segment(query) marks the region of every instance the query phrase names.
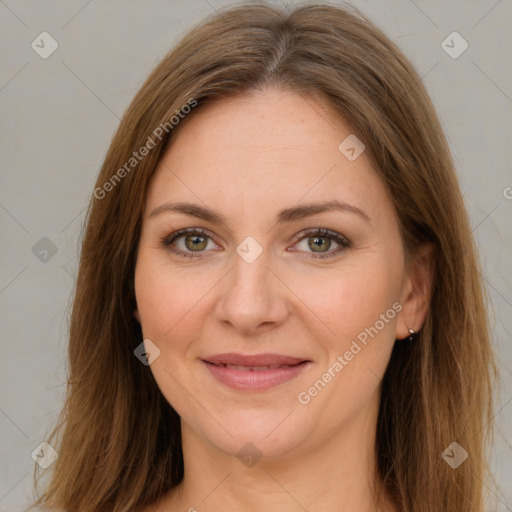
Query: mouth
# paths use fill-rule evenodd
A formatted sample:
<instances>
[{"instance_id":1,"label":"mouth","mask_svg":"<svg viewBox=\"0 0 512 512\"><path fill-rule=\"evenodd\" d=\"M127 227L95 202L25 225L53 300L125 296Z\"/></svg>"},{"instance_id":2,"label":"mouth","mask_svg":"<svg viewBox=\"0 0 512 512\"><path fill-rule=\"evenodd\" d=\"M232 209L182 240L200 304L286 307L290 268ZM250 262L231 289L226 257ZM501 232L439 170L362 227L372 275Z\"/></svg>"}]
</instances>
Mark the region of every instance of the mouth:
<instances>
[{"instance_id":1,"label":"mouth","mask_svg":"<svg viewBox=\"0 0 512 512\"><path fill-rule=\"evenodd\" d=\"M233 369L241 371L262 371L272 369L272 370L280 368L288 368L296 365L275 365L253 366L248 366L229 364L219 364L209 363L214 365L215 366ZM205 362L210 363L208 362L208 361ZM302 363L297 363L300 364Z\"/></svg>"},{"instance_id":2,"label":"mouth","mask_svg":"<svg viewBox=\"0 0 512 512\"><path fill-rule=\"evenodd\" d=\"M233 389L249 391L263 391L284 383L294 378L311 365L312 361L300 358L275 354L263 354L250 356L239 354L220 354L202 359L202 362L217 381Z\"/></svg>"}]
</instances>

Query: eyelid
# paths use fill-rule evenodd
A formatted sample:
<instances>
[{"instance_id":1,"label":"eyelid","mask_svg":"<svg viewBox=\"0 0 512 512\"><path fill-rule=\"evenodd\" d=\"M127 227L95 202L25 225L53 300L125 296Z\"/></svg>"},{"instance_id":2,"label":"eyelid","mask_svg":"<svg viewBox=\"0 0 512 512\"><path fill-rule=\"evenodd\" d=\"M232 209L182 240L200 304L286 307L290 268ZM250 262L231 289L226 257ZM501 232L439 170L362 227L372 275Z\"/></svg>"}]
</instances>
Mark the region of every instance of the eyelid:
<instances>
[{"instance_id":1,"label":"eyelid","mask_svg":"<svg viewBox=\"0 0 512 512\"><path fill-rule=\"evenodd\" d=\"M204 228L184 228L172 232L172 233L163 237L162 240L163 243L170 244L179 237L183 235L190 234L194 234L198 233L207 237L215 241L215 236L208 230Z\"/></svg>"}]
</instances>

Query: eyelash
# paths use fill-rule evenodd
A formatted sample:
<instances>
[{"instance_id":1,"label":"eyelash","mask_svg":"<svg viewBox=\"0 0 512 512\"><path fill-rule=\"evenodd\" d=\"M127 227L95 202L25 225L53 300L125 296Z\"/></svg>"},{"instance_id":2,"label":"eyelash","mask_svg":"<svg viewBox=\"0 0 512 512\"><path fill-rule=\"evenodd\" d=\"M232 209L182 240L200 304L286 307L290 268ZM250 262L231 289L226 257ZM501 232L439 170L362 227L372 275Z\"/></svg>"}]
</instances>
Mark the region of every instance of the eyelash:
<instances>
[{"instance_id":1,"label":"eyelash","mask_svg":"<svg viewBox=\"0 0 512 512\"><path fill-rule=\"evenodd\" d=\"M299 239L296 243L308 238L316 236L333 240L341 246L336 249L325 253L310 253L314 259L319 259L332 257L345 249L349 248L353 245L348 239L332 231L321 228L314 228L316 229L306 230L303 237ZM175 232L162 238L161 243L168 249L174 253L187 258L201 257L201 252L200 250L197 255L190 251L185 252L171 248L171 244L183 235L190 234L199 234L211 239L213 239L204 228L186 228Z\"/></svg>"}]
</instances>

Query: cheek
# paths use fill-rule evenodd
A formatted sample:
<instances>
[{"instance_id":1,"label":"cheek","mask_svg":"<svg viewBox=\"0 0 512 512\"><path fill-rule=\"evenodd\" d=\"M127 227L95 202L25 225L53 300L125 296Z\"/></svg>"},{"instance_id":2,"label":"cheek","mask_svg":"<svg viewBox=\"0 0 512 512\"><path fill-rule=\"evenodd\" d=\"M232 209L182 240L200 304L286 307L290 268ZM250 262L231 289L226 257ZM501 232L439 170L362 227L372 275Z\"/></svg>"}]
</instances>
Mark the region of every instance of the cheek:
<instances>
[{"instance_id":1,"label":"cheek","mask_svg":"<svg viewBox=\"0 0 512 512\"><path fill-rule=\"evenodd\" d=\"M140 314L142 327L144 336L153 340L164 350L168 350L170 346L168 340L173 339L173 348L178 348L181 339L187 339L187 331L198 325L194 320L202 312L201 304L208 292L214 287L217 280L207 272L197 275L197 271L188 271L175 265L171 267L162 257L156 257L149 251L141 250L135 272L135 290L138 310Z\"/></svg>"},{"instance_id":2,"label":"cheek","mask_svg":"<svg viewBox=\"0 0 512 512\"><path fill-rule=\"evenodd\" d=\"M303 300L322 322L316 330L315 342L322 346L325 356L322 360L318 377L324 382L330 382L315 400L319 417L324 417L323 426L355 414L363 404L367 404L376 391L387 366L395 340L396 319L401 306L397 301L400 284L400 262L389 257L368 254L356 263L344 266L342 270L330 275L319 275L314 279L301 277L299 296L308 298ZM320 411L333 401L337 403L340 396L344 396L343 403L335 415L325 414Z\"/></svg>"},{"instance_id":3,"label":"cheek","mask_svg":"<svg viewBox=\"0 0 512 512\"><path fill-rule=\"evenodd\" d=\"M379 319L381 314L385 314L392 306L398 296L399 284L399 277L397 272L384 261L378 262L374 260L345 266L340 271L325 273L307 277L301 276L296 282L298 286L294 289L307 306L322 322L324 327L329 329L331 336L339 343L343 343L354 338L364 329L374 325ZM392 322L386 322L386 326L381 330L388 331Z\"/></svg>"},{"instance_id":4,"label":"cheek","mask_svg":"<svg viewBox=\"0 0 512 512\"><path fill-rule=\"evenodd\" d=\"M184 301L176 301L181 291L170 273L152 257L150 251L140 248L135 273L135 292L137 305L141 320L144 336L158 342L164 332L172 327L176 309L176 305L184 306Z\"/></svg>"},{"instance_id":5,"label":"cheek","mask_svg":"<svg viewBox=\"0 0 512 512\"><path fill-rule=\"evenodd\" d=\"M401 306L397 301L399 286L398 267L391 267L386 263L373 260L371 265L351 265L335 275L318 277L313 279L301 277L299 296L308 297L304 301L312 312L322 321L312 333L317 344L322 346L325 356L321 362L318 373L308 384L312 387L304 388L299 402L303 405L305 400L312 404L311 410L308 405L305 410L315 414L322 428L336 430L342 422L356 415L374 397L386 369L395 340L395 329L396 319ZM338 405L334 409L329 406L334 403Z\"/></svg>"}]
</instances>

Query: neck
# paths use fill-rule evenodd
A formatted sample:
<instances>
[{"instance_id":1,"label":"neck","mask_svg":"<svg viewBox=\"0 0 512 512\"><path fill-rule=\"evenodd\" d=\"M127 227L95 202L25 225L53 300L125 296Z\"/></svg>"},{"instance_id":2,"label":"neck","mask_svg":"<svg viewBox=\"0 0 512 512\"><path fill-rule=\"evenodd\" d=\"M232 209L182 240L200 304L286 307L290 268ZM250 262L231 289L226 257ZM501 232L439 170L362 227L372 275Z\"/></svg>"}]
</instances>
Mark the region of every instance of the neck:
<instances>
[{"instance_id":1,"label":"neck","mask_svg":"<svg viewBox=\"0 0 512 512\"><path fill-rule=\"evenodd\" d=\"M334 511L389 512L395 509L382 493L379 500L375 483L375 431L378 408L378 396L369 409L353 419L342 429L332 432L325 426L318 426L318 443L298 447L294 451L277 458L268 459L264 457L248 468L237 456L219 450L182 421L182 435L185 473L183 481L158 508L157 512L186 511L217 512L223 510L243 510L247 512L266 511L295 512L302 509L311 512L330 510Z\"/></svg>"}]
</instances>

